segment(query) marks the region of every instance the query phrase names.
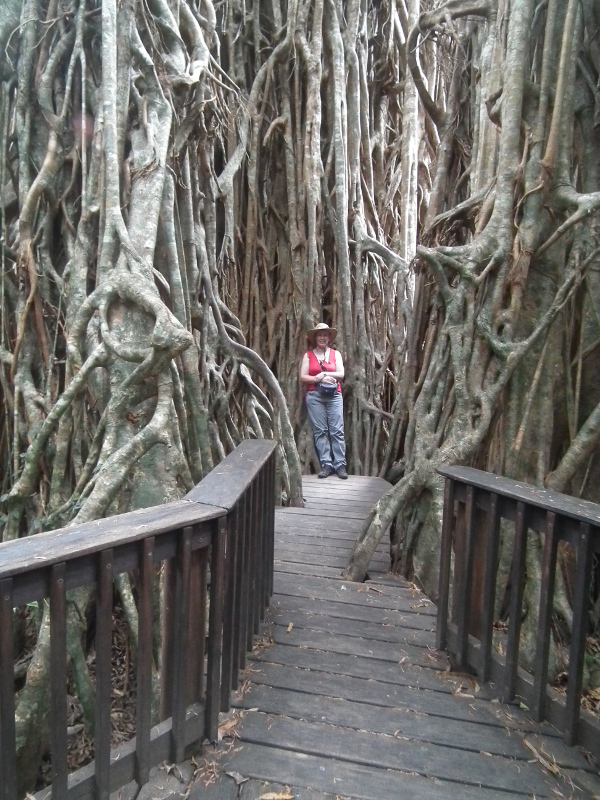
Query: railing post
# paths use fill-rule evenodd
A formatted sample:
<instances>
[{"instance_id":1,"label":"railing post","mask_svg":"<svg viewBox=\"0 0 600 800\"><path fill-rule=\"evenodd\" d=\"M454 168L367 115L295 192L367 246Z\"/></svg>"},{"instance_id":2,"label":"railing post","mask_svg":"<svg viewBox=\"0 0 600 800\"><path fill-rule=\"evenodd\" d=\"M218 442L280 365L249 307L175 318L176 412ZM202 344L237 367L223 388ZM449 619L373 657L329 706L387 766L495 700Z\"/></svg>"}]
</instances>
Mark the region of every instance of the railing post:
<instances>
[{"instance_id":1,"label":"railing post","mask_svg":"<svg viewBox=\"0 0 600 800\"><path fill-rule=\"evenodd\" d=\"M573 606L573 621L571 642L569 654L569 668L565 716L565 728L564 739L567 744L572 745L577 742L577 730L580 714L580 704L583 668L588 619L589 596L591 583L592 545L592 538L589 524L581 522L579 541L577 551L577 561L575 591Z\"/></svg>"},{"instance_id":2,"label":"railing post","mask_svg":"<svg viewBox=\"0 0 600 800\"><path fill-rule=\"evenodd\" d=\"M227 533L227 518L221 518L218 522L218 527L212 541L209 631L207 671L205 736L211 741L218 741L218 720L220 701L221 662L223 631L224 568Z\"/></svg>"},{"instance_id":3,"label":"railing post","mask_svg":"<svg viewBox=\"0 0 600 800\"><path fill-rule=\"evenodd\" d=\"M248 556L250 492L248 487L240 501L240 512L238 520L238 565L236 577L235 609L236 627L234 632L233 653L232 689L236 689L240 671L245 667L245 635L247 618L246 605L248 572L247 567Z\"/></svg>"},{"instance_id":4,"label":"railing post","mask_svg":"<svg viewBox=\"0 0 600 800\"><path fill-rule=\"evenodd\" d=\"M276 451L273 451L269 457L268 466L269 511L269 542L268 565L268 583L266 597L266 604L269 605L273 592L274 568L275 530L275 490L276 468Z\"/></svg>"},{"instance_id":5,"label":"railing post","mask_svg":"<svg viewBox=\"0 0 600 800\"><path fill-rule=\"evenodd\" d=\"M175 606L173 637L172 718L171 759L177 763L183 761L185 749L185 728L188 682L188 661L191 561L191 547L193 528L185 527L179 538L175 566Z\"/></svg>"},{"instance_id":6,"label":"railing post","mask_svg":"<svg viewBox=\"0 0 600 800\"><path fill-rule=\"evenodd\" d=\"M111 727L111 665L113 590L113 570L112 566L113 550L109 549L100 553L98 559L97 597L96 606L96 692L95 715L95 762L96 796L97 800L109 800L110 792L110 749Z\"/></svg>"},{"instance_id":7,"label":"railing post","mask_svg":"<svg viewBox=\"0 0 600 800\"><path fill-rule=\"evenodd\" d=\"M441 557L439 579L439 588L436 636L437 640L436 645L439 650L445 649L447 645L447 636L449 601L450 572L451 566L452 535L454 526L454 510L455 484L452 479L446 477L445 484L442 535L441 546Z\"/></svg>"},{"instance_id":8,"label":"railing post","mask_svg":"<svg viewBox=\"0 0 600 800\"><path fill-rule=\"evenodd\" d=\"M481 678L485 681L489 680L491 670L494 614L497 566L499 543L499 527L500 523L498 494L491 494L486 525L486 555L480 637L481 641Z\"/></svg>"},{"instance_id":9,"label":"railing post","mask_svg":"<svg viewBox=\"0 0 600 800\"><path fill-rule=\"evenodd\" d=\"M151 765L150 756L151 707L152 701L152 641L154 574L154 536L141 542L140 549L138 620L137 687L136 710L136 764L135 773L137 782L140 787L149 780L149 773Z\"/></svg>"},{"instance_id":10,"label":"railing post","mask_svg":"<svg viewBox=\"0 0 600 800\"><path fill-rule=\"evenodd\" d=\"M228 711L230 707L230 696L234 674L234 648L235 632L237 628L236 615L236 574L238 567L238 533L240 517L240 504L239 500L229 514L227 520L227 534L225 564L225 587L223 621L223 643L220 704L220 710L224 712ZM237 685L237 673L235 679Z\"/></svg>"},{"instance_id":11,"label":"railing post","mask_svg":"<svg viewBox=\"0 0 600 800\"><path fill-rule=\"evenodd\" d=\"M60 800L66 796L68 782L67 705L67 647L66 624L66 563L62 562L52 567L50 578L50 659L51 705L50 728L50 744L52 768L52 796L54 800Z\"/></svg>"},{"instance_id":12,"label":"railing post","mask_svg":"<svg viewBox=\"0 0 600 800\"><path fill-rule=\"evenodd\" d=\"M542 721L545 716L551 631L551 625L555 580L557 552L558 546L556 515L552 512L548 512L546 518L546 528L544 540L542 563L542 581L540 597L540 606L538 622L535 664L533 713L536 721Z\"/></svg>"},{"instance_id":13,"label":"railing post","mask_svg":"<svg viewBox=\"0 0 600 800\"><path fill-rule=\"evenodd\" d=\"M458 599L457 606L457 632L456 665L457 669L465 669L468 659L468 646L470 602L471 598L469 589L472 570L475 504L475 490L473 486L467 486L465 530L462 552L458 546L455 550L455 562L457 566L458 577L457 586Z\"/></svg>"},{"instance_id":14,"label":"railing post","mask_svg":"<svg viewBox=\"0 0 600 800\"><path fill-rule=\"evenodd\" d=\"M509 613L509 622L505 674L505 701L507 702L513 699L515 695L518 666L518 659L520 639L522 605L525 577L525 565L527 538L526 509L524 502L518 502L514 540L513 558L511 576L511 589Z\"/></svg>"},{"instance_id":15,"label":"railing post","mask_svg":"<svg viewBox=\"0 0 600 800\"><path fill-rule=\"evenodd\" d=\"M16 762L14 684L13 592L12 578L8 578L0 582L0 777L0 800L17 800Z\"/></svg>"}]
</instances>

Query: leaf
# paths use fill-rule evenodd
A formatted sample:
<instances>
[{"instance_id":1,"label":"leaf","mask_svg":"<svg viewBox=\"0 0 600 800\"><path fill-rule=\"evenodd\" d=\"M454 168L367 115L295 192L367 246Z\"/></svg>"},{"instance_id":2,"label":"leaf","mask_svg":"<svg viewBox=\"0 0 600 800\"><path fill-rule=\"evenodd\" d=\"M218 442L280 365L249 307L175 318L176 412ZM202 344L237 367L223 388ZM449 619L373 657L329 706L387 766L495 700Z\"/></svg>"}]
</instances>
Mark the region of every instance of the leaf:
<instances>
[{"instance_id":1,"label":"leaf","mask_svg":"<svg viewBox=\"0 0 600 800\"><path fill-rule=\"evenodd\" d=\"M259 796L257 800L293 800L294 795L290 793L289 788L285 791L280 793L272 792L266 793Z\"/></svg>"},{"instance_id":2,"label":"leaf","mask_svg":"<svg viewBox=\"0 0 600 800\"><path fill-rule=\"evenodd\" d=\"M232 734L239 721L236 717L232 717L223 721L218 727L218 740L219 742L225 737Z\"/></svg>"},{"instance_id":3,"label":"leaf","mask_svg":"<svg viewBox=\"0 0 600 800\"><path fill-rule=\"evenodd\" d=\"M238 787L245 782L249 780L249 778L243 776L238 772L236 771L226 772L226 775L232 778L235 782Z\"/></svg>"},{"instance_id":4,"label":"leaf","mask_svg":"<svg viewBox=\"0 0 600 800\"><path fill-rule=\"evenodd\" d=\"M291 632L293 627L293 623L291 622L290 622L287 627L287 633Z\"/></svg>"},{"instance_id":5,"label":"leaf","mask_svg":"<svg viewBox=\"0 0 600 800\"><path fill-rule=\"evenodd\" d=\"M553 759L552 763L540 753L531 742L524 738L523 741L524 745L530 750L541 765L552 774L559 777L561 774Z\"/></svg>"},{"instance_id":6,"label":"leaf","mask_svg":"<svg viewBox=\"0 0 600 800\"><path fill-rule=\"evenodd\" d=\"M528 706L523 703L524 702L519 702L519 708L522 710L527 711L529 710Z\"/></svg>"}]
</instances>

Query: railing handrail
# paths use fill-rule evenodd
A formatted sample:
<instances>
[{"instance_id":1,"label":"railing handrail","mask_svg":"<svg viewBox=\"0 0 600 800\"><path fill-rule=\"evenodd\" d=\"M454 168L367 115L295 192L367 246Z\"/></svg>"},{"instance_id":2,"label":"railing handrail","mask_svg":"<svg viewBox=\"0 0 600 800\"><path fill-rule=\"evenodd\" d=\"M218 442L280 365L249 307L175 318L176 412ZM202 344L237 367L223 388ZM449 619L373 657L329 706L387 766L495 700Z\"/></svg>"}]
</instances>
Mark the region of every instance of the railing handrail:
<instances>
[{"instance_id":1,"label":"railing handrail","mask_svg":"<svg viewBox=\"0 0 600 800\"><path fill-rule=\"evenodd\" d=\"M94 554L113 547L140 541L151 536L223 517L236 503L276 447L276 443L270 440L245 440L182 499L168 503L34 535L0 544L0 580L18 575L72 559ZM223 480L224 476L237 477L237 483ZM27 602L34 597L21 600Z\"/></svg>"},{"instance_id":2,"label":"railing handrail","mask_svg":"<svg viewBox=\"0 0 600 800\"><path fill-rule=\"evenodd\" d=\"M50 740L52 755L52 797L61 800L87 797L108 800L109 794L134 779L141 785L148 780L149 769L167 758L180 762L190 746L198 747L204 738L217 739L218 713L229 709L231 689L235 688L273 589L275 441L247 439L183 498L178 501L0 544L0 787L0 800L16 800L17 792L13 673L13 609L31 601L49 597L51 662ZM67 590L84 585L96 586L96 713L95 762L69 775L67 768ZM110 750L110 662L114 575L138 569L139 591L136 738ZM165 609L166 624L161 667L161 722L151 728L150 711L151 701L153 594L160 564L161 583L168 599ZM207 615L206 580L210 560L210 611Z\"/></svg>"},{"instance_id":3,"label":"railing handrail","mask_svg":"<svg viewBox=\"0 0 600 800\"><path fill-rule=\"evenodd\" d=\"M600 526L600 505L587 500L577 498L552 490L540 488L526 483L473 468L452 466L439 468L438 472L443 476L507 498L516 499L544 510L562 514L579 521L586 522L596 526Z\"/></svg>"},{"instance_id":4,"label":"railing handrail","mask_svg":"<svg viewBox=\"0 0 600 800\"><path fill-rule=\"evenodd\" d=\"M439 581L437 640L439 649L449 648L458 669L472 669L485 681L493 679L506 702L518 695L523 698L537 720L547 719L562 731L567 744L582 743L595 753L600 752L600 726L594 716L581 709L580 704L594 552L600 551L600 505L468 467L443 467L438 472L446 478ZM577 554L573 595L573 616L566 697L561 696L548 685L550 640L558 546L561 541L573 546ZM538 532L543 542L539 609L532 609L537 615L537 634L533 676L519 666L519 650L525 580L528 529ZM495 651L492 644L501 523L503 519L514 523L507 638L504 656ZM452 548L454 552L454 578L451 582ZM449 599L452 582L452 608Z\"/></svg>"}]
</instances>

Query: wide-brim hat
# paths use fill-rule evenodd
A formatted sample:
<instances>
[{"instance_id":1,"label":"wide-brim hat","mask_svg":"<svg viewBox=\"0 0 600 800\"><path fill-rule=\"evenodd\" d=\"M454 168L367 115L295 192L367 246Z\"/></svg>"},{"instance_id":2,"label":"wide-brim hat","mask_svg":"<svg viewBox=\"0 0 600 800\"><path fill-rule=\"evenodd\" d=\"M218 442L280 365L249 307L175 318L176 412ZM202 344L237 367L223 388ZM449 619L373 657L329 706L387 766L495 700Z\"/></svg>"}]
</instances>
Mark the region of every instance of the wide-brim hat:
<instances>
[{"instance_id":1,"label":"wide-brim hat","mask_svg":"<svg viewBox=\"0 0 600 800\"><path fill-rule=\"evenodd\" d=\"M327 333L329 336L329 344L333 343L337 335L337 329L329 327L326 323L318 323L316 327L307 331L307 338L310 343L314 346L316 339L316 335L319 333Z\"/></svg>"}]
</instances>

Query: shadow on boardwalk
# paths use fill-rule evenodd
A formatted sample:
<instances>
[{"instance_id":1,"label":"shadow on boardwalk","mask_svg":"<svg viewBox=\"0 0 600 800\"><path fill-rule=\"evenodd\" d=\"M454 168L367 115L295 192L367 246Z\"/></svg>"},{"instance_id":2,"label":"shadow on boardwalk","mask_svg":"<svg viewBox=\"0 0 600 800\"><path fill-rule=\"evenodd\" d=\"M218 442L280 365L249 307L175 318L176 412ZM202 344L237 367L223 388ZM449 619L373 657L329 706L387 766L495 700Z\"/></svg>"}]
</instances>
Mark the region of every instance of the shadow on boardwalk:
<instances>
[{"instance_id":1,"label":"shadow on boardwalk","mask_svg":"<svg viewBox=\"0 0 600 800\"><path fill-rule=\"evenodd\" d=\"M534 724L518 705L503 706L495 700L492 687L481 687L469 676L449 673L446 655L435 650L435 606L414 587L396 576L385 575L389 562L386 542L382 542L371 564L369 583L360 585L343 582L339 577L362 521L375 500L388 488L386 482L373 478L328 479L322 482L311 476L304 481L305 509L279 509L276 514L276 552L274 595L266 622L264 639L250 657L245 684L234 698L234 710L221 724L222 741L218 747L208 746L196 762L156 769L153 781L138 795L139 800L174 798L234 800L318 800L335 797L374 800L464 798L468 800L504 800L508 797L600 797L598 770L578 748L567 748L551 726Z\"/></svg>"}]
</instances>

